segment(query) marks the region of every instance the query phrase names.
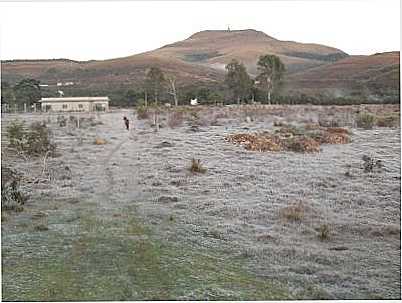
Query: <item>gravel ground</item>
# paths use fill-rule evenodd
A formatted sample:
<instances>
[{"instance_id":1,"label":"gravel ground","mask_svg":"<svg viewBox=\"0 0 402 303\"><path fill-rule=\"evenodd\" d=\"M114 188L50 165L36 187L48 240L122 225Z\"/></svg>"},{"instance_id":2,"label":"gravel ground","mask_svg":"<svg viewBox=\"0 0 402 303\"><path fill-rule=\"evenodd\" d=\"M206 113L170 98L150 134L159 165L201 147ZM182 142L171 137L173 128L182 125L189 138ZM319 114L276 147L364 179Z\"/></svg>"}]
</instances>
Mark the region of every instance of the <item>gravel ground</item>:
<instances>
[{"instance_id":1,"label":"gravel ground","mask_svg":"<svg viewBox=\"0 0 402 303\"><path fill-rule=\"evenodd\" d=\"M3 300L39 299L152 299L146 291L158 286L143 285L122 269L116 272L120 260L130 262L126 244L146 238L160 241L189 252L214 252L213 257L221 261L222 270L233 264L241 264L241 270L257 281L273 281L285 289L291 299L400 299L400 252L400 128L352 129L352 142L344 145L323 145L319 154L253 152L225 141L224 135L272 129L274 120L298 122L315 121L324 113L321 107L306 107L302 110L274 113L265 116L255 115L251 122L242 115L221 118L218 123L196 128L185 125L173 129L165 127L155 134L146 120L137 120L131 111L119 111L92 116L100 125L78 129L71 126L59 127L56 122L57 115L18 115L19 120L48 120L58 147L59 157L47 159L52 182L29 185L30 198L21 214L3 214L2 237ZM241 290L225 285L212 291L195 289L175 279L174 286L183 289L165 296L162 292L157 299L214 299L217 292L222 299L241 298ZM41 175L43 158L24 161L7 151L4 130L9 121L16 119L15 115L2 116L2 165L10 166L28 175ZM384 167L372 172L363 172L363 154L382 160ZM283 214L286 209L300 202L304 213L300 220L289 220ZM192 158L200 159L207 171L203 174L192 174L188 169ZM141 222L140 226L135 225L136 232L127 232L128 220L132 217ZM109 286L117 293L102 293L108 275L115 277ZM134 127L129 131L125 131L122 118L126 114ZM52 288L53 281L45 279L50 273L64 282ZM353 106L339 110L350 122ZM97 137L107 140L105 145L92 144ZM328 232L328 239L318 237L324 227ZM169 272L173 272L181 261L176 258ZM207 285L210 276L206 275L199 285ZM72 292L78 288L82 291L75 298ZM46 285L46 297L39 289ZM136 283L141 285L141 289L133 290ZM90 241L98 235L95 245ZM150 235L142 229L152 230ZM183 280L190 278L183 273Z\"/></svg>"}]
</instances>

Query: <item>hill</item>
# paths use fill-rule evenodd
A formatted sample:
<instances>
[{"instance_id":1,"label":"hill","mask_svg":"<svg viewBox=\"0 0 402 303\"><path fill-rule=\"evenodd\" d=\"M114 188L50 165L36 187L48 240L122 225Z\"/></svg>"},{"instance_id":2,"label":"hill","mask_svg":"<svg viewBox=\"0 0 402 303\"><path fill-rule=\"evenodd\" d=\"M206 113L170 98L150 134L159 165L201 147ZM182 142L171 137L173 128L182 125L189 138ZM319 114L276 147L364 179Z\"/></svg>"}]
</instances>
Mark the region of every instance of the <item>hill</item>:
<instances>
[{"instance_id":1,"label":"hill","mask_svg":"<svg viewBox=\"0 0 402 303\"><path fill-rule=\"evenodd\" d=\"M178 86L185 87L203 86L221 90L225 72L225 66L232 59L236 59L244 63L252 76L256 75L256 63L260 55L269 53L279 56L286 65L286 92L291 94L300 91L311 94L326 92L348 94L367 86L380 92L384 88L399 91L399 75L395 75L399 68L399 52L367 56L350 56L339 49L317 44L278 40L260 31L249 30L209 30L196 33L185 40L166 45L155 50L126 57L99 61L94 60L82 62L65 59L37 60L14 60L2 62L2 79L12 84L26 77L38 79L45 84L54 85L58 82L74 82L73 86L65 88L68 94L111 94L132 89L141 90L147 69L152 66L160 66L165 73L176 76Z\"/></svg>"},{"instance_id":2,"label":"hill","mask_svg":"<svg viewBox=\"0 0 402 303\"><path fill-rule=\"evenodd\" d=\"M190 36L188 39L165 46L151 53L161 57L174 57L184 61L194 63L222 70L224 70L224 66L232 59L236 59L242 62L247 66L249 73L256 74L256 63L259 56L267 53L278 55L285 64L289 73L320 65L324 63L332 62L348 56L347 54L338 49L316 44L307 44L289 41L284 41L278 40L260 31L248 29L249 30L223 31L203 31Z\"/></svg>"},{"instance_id":3,"label":"hill","mask_svg":"<svg viewBox=\"0 0 402 303\"><path fill-rule=\"evenodd\" d=\"M289 93L303 92L307 94L331 94L337 96L344 96L362 93L368 95L377 94L375 95L390 94L399 94L400 78L400 52L386 52L367 56L350 56L336 62L289 75L288 74L286 87Z\"/></svg>"},{"instance_id":4,"label":"hill","mask_svg":"<svg viewBox=\"0 0 402 303\"><path fill-rule=\"evenodd\" d=\"M306 44L294 42L277 40L261 32L253 30L218 31L204 31L197 33L182 41L167 45L155 50L131 56L109 60L81 62L63 59L47 60L26 60L4 61L2 68L4 79L14 82L25 77L33 77L45 81L66 80L80 82L99 82L107 81L119 83L137 82L143 78L147 67L154 65L159 66L168 72L176 75L185 84L196 82L218 81L222 79L225 65L235 58L243 62L251 74L256 74L256 63L260 55L268 53L278 55L285 63L289 73L313 67L342 58L347 57L345 53L337 49L315 44Z\"/></svg>"}]
</instances>

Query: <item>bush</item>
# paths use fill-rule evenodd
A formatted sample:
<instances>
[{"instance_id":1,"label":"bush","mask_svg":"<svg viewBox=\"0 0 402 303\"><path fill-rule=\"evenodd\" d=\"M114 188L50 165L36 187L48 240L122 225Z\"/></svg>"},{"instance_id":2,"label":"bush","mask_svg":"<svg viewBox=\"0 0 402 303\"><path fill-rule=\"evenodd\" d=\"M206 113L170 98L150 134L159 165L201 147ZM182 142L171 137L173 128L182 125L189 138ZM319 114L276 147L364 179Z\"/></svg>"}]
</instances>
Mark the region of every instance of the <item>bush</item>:
<instances>
[{"instance_id":1,"label":"bush","mask_svg":"<svg viewBox=\"0 0 402 303\"><path fill-rule=\"evenodd\" d=\"M27 132L26 139L27 143L26 152L31 155L41 155L47 153L47 152L54 153L56 146L52 143L50 141L51 132L44 123L39 122L35 122L30 126L30 130Z\"/></svg>"},{"instance_id":2,"label":"bush","mask_svg":"<svg viewBox=\"0 0 402 303\"><path fill-rule=\"evenodd\" d=\"M9 140L9 146L18 149L23 149L25 136L26 132L25 127L23 122L19 122L18 120L15 120L11 122L11 123L7 128L7 136Z\"/></svg>"},{"instance_id":3,"label":"bush","mask_svg":"<svg viewBox=\"0 0 402 303\"><path fill-rule=\"evenodd\" d=\"M33 122L27 131L22 123L17 122L13 122L7 129L7 133L9 140L9 146L13 147L18 151L30 155L36 156L44 154L48 152L52 153L55 151L56 145L50 142L51 133L44 122Z\"/></svg>"},{"instance_id":4,"label":"bush","mask_svg":"<svg viewBox=\"0 0 402 303\"><path fill-rule=\"evenodd\" d=\"M20 175L12 169L2 166L1 171L2 178L1 179L1 208L3 211L12 210L19 212L23 210L23 205L27 199L27 196L23 194L20 190Z\"/></svg>"},{"instance_id":5,"label":"bush","mask_svg":"<svg viewBox=\"0 0 402 303\"><path fill-rule=\"evenodd\" d=\"M374 125L375 121L375 117L373 114L367 113L362 113L357 116L355 121L357 127L367 129L372 129Z\"/></svg>"},{"instance_id":6,"label":"bush","mask_svg":"<svg viewBox=\"0 0 402 303\"><path fill-rule=\"evenodd\" d=\"M366 155L363 155L362 160L364 161L363 165L364 169L364 172L373 172L375 168L381 169L383 166L382 161L377 159L375 159Z\"/></svg>"},{"instance_id":7,"label":"bush","mask_svg":"<svg viewBox=\"0 0 402 303\"><path fill-rule=\"evenodd\" d=\"M202 166L200 159L197 159L193 158L191 162L191 166L190 166L189 170L194 173L205 173L207 169Z\"/></svg>"},{"instance_id":8,"label":"bush","mask_svg":"<svg viewBox=\"0 0 402 303\"><path fill-rule=\"evenodd\" d=\"M397 115L390 115L386 116L381 116L377 117L376 121L376 125L379 127L396 127L400 125L400 117Z\"/></svg>"}]
</instances>

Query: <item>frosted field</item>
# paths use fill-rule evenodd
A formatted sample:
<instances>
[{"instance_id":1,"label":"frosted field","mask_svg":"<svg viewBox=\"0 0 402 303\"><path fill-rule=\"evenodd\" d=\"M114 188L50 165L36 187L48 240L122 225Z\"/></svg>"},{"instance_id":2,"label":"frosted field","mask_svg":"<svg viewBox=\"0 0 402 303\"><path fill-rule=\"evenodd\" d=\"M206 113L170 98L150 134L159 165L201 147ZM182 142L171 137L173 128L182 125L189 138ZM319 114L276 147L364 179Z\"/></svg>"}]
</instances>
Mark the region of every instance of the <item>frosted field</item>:
<instances>
[{"instance_id":1,"label":"frosted field","mask_svg":"<svg viewBox=\"0 0 402 303\"><path fill-rule=\"evenodd\" d=\"M28 122L46 120L52 131L59 155L46 161L51 181L24 185L30 197L21 213L3 213L2 232L2 286L3 300L13 301L46 300L183 300L356 299L400 299L400 128L356 129L352 120L359 107L273 107L272 112L262 113L257 109L208 109L199 113L203 122L192 128L186 120L181 126L169 128L162 115L162 128L155 134L148 120L138 120L131 109L102 114L81 114L103 123L78 129L73 126L59 127L56 115L6 115L2 117L2 165L16 169L29 178L42 175L43 158L23 160L8 150L5 129L9 122L17 117ZM254 152L225 141L225 135L274 129L273 121L282 121L297 124L316 122L322 118L341 119L353 133L351 143L343 145L323 145L320 154ZM363 170L363 154L382 160L384 167L369 173ZM285 209L300 202L303 208L303 217L299 220L290 220L282 215ZM187 170L193 157L200 160L207 169L206 174L194 174ZM400 111L398 106L377 106L372 111ZM125 114L133 127L130 131L125 131L122 119ZM320 229L324 224L328 230L328 239L320 239ZM94 145L96 137L107 140L105 145Z\"/></svg>"}]
</instances>

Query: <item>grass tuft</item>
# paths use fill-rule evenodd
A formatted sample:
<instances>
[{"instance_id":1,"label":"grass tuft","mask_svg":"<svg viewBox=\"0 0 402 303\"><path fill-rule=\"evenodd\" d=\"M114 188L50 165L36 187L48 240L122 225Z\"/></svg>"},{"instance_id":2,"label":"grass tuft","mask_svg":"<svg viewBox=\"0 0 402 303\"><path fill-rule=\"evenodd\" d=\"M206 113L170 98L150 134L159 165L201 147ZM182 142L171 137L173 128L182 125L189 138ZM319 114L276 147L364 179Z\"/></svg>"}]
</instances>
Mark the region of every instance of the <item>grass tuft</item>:
<instances>
[{"instance_id":1,"label":"grass tuft","mask_svg":"<svg viewBox=\"0 0 402 303\"><path fill-rule=\"evenodd\" d=\"M205 168L204 168L202 164L200 159L196 159L194 157L191 161L191 165L189 169L191 172L196 173L204 173L208 170Z\"/></svg>"},{"instance_id":2,"label":"grass tuft","mask_svg":"<svg viewBox=\"0 0 402 303\"><path fill-rule=\"evenodd\" d=\"M304 219L305 211L305 207L304 203L300 201L300 202L294 204L283 208L280 210L281 217L289 221L293 221L298 222L302 221Z\"/></svg>"}]
</instances>

